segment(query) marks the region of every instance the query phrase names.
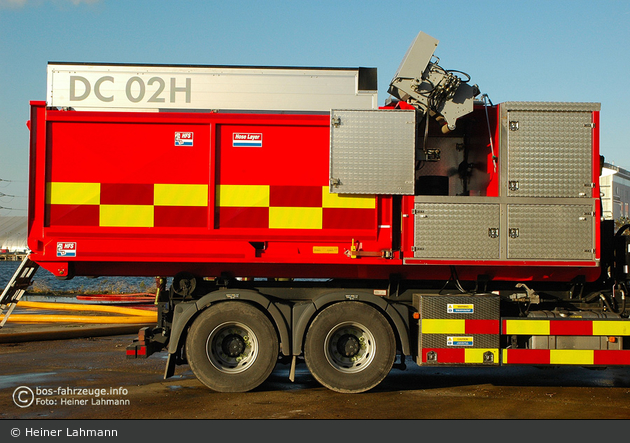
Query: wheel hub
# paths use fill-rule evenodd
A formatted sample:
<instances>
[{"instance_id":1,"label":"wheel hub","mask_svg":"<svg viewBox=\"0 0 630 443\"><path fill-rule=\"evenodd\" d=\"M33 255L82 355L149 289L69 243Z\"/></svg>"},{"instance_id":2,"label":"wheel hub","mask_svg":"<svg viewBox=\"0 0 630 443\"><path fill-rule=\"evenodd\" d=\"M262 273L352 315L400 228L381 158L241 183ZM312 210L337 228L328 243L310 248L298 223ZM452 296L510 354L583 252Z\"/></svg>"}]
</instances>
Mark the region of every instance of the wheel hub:
<instances>
[{"instance_id":1,"label":"wheel hub","mask_svg":"<svg viewBox=\"0 0 630 443\"><path fill-rule=\"evenodd\" d=\"M246 346L245 342L241 336L236 334L230 334L225 337L222 342L222 349L224 353L230 357L234 358L242 354L245 350Z\"/></svg>"},{"instance_id":2,"label":"wheel hub","mask_svg":"<svg viewBox=\"0 0 630 443\"><path fill-rule=\"evenodd\" d=\"M360 349L360 345L359 341L356 336L348 334L344 334L337 343L337 349L340 354L345 357L351 358L358 354Z\"/></svg>"}]
</instances>

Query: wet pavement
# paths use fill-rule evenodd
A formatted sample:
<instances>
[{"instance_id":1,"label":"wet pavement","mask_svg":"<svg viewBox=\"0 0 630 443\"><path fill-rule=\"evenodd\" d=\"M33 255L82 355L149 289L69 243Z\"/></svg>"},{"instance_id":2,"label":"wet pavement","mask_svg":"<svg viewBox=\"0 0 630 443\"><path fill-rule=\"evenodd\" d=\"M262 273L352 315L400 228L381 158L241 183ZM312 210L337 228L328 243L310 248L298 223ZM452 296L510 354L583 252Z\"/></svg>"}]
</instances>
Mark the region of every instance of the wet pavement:
<instances>
[{"instance_id":1,"label":"wet pavement","mask_svg":"<svg viewBox=\"0 0 630 443\"><path fill-rule=\"evenodd\" d=\"M174 378L162 379L167 355L163 352L146 359L129 360L125 358L125 349L134 337L131 333L92 337L79 337L57 340L5 342L0 345L0 419L363 419L630 419L630 369L612 368L597 370L575 367L538 368L532 367L466 368L421 368L409 359L406 371L394 369L377 388L363 394L341 394L324 389L313 378L303 362L298 363L295 383L288 381L289 366L279 364L266 382L252 392L233 394L213 392L198 382L187 366L178 366ZM10 325L0 331L1 335L26 329L44 331L44 326ZM49 338L55 338L54 331L49 328Z\"/></svg>"}]
</instances>

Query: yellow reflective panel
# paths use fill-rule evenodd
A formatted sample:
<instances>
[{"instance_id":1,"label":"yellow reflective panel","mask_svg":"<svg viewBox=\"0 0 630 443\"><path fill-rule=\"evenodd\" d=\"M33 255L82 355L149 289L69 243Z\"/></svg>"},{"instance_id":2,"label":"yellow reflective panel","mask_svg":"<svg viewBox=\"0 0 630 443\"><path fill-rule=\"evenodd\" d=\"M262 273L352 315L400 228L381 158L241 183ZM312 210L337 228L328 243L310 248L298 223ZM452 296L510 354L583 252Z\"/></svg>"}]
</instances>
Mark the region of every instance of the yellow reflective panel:
<instances>
[{"instance_id":1,"label":"yellow reflective panel","mask_svg":"<svg viewBox=\"0 0 630 443\"><path fill-rule=\"evenodd\" d=\"M100 202L100 183L57 182L48 182L46 186L46 203L51 204L84 205L98 205Z\"/></svg>"},{"instance_id":2,"label":"yellow reflective panel","mask_svg":"<svg viewBox=\"0 0 630 443\"><path fill-rule=\"evenodd\" d=\"M154 205L100 205L100 226L105 227L154 227Z\"/></svg>"}]
</instances>

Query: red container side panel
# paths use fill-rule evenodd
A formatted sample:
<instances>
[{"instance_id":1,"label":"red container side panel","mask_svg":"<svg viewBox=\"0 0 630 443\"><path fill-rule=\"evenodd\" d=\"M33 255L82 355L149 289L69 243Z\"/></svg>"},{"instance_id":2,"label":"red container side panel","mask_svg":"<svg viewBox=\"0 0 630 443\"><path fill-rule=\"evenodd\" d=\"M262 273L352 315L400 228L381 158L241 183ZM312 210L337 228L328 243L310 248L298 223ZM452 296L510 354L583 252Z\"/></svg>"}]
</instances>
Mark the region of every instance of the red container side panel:
<instances>
[{"instance_id":1,"label":"red container side panel","mask_svg":"<svg viewBox=\"0 0 630 443\"><path fill-rule=\"evenodd\" d=\"M348 264L352 275L368 273L356 269L356 259L346 252L353 248L375 252L392 249L390 197L330 194L328 182L329 117L320 115L186 114L68 112L44 110L40 104L35 108L42 115L32 132L41 134L34 143L32 174L43 165L45 178L33 186L32 201L38 201L36 212L41 213L40 226L30 230L29 239L34 259L55 273L73 264L78 274L128 274L125 263L134 262L133 274L171 275L182 270L194 269L210 276L238 268L238 275L267 275L287 272L284 264L305 265L305 276L329 276L331 269L308 268L312 264L335 266L337 276L346 274L338 264ZM379 254L360 259L363 266L385 261L389 266L401 263L380 258ZM251 242L265 242L264 252L254 249Z\"/></svg>"}]
</instances>

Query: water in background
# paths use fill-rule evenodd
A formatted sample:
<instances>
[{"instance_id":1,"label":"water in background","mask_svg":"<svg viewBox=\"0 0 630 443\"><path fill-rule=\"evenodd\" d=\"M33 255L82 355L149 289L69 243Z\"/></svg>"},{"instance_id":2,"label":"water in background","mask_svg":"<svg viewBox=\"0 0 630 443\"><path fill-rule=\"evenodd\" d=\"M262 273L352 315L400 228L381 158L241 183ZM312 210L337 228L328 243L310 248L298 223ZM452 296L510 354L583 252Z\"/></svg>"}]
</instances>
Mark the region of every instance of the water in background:
<instances>
[{"instance_id":1,"label":"water in background","mask_svg":"<svg viewBox=\"0 0 630 443\"><path fill-rule=\"evenodd\" d=\"M94 294L99 293L135 293L154 292L155 284L155 279L148 277L101 277L97 278L77 277L70 280L58 280L47 270L40 268L36 273L33 279L33 284L26 293L90 293ZM4 289L20 264L20 261L0 261L0 292Z\"/></svg>"}]
</instances>

